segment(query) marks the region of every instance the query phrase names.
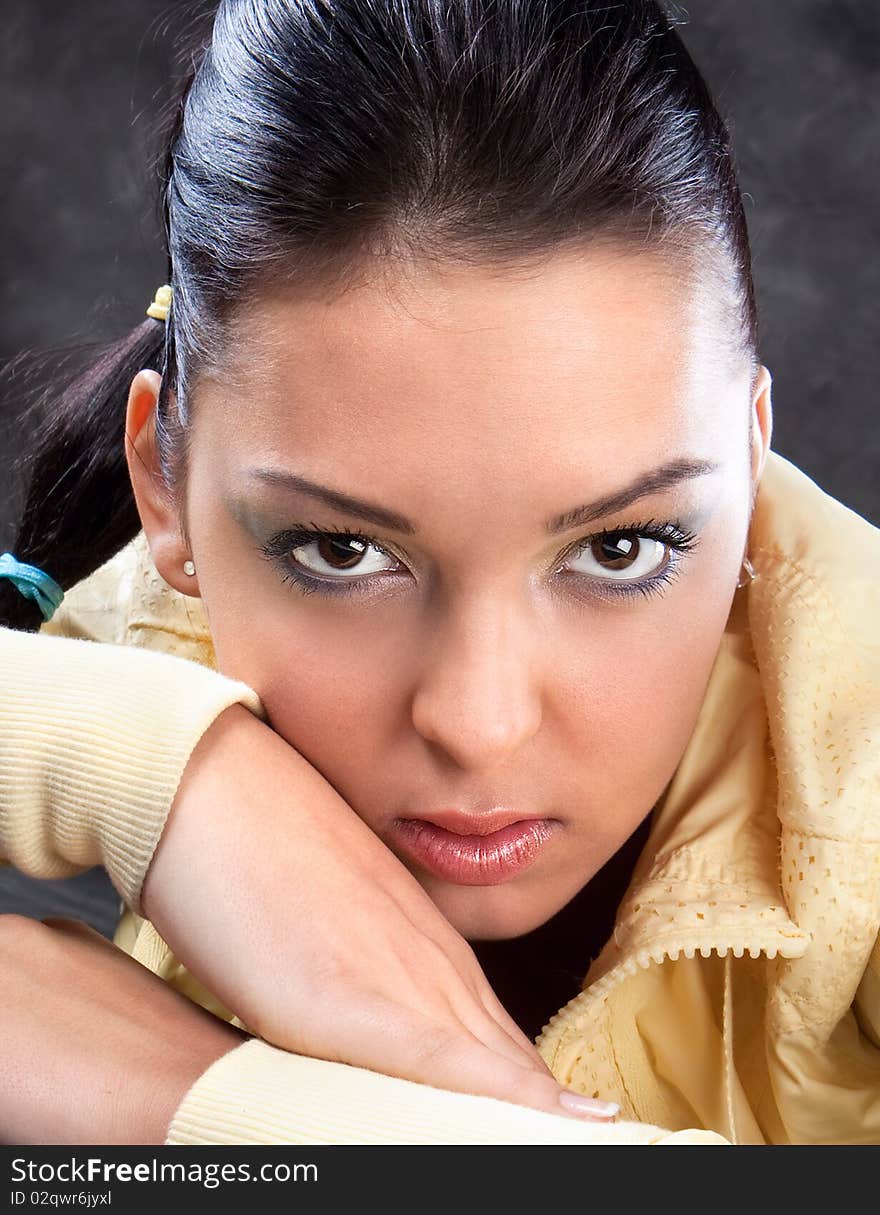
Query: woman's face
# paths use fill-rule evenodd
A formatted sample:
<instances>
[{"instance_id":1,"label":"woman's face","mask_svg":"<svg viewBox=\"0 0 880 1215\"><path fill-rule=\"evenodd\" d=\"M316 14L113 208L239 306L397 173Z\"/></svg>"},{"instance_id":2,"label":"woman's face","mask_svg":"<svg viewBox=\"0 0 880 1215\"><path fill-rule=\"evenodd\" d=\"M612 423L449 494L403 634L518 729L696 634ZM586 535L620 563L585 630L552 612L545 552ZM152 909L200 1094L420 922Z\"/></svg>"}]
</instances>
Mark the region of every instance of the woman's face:
<instances>
[{"instance_id":1,"label":"woman's face","mask_svg":"<svg viewBox=\"0 0 880 1215\"><path fill-rule=\"evenodd\" d=\"M242 318L234 366L197 387L185 507L197 580L173 576L176 585L203 598L221 670L258 690L274 728L311 762L412 872L453 925L471 940L515 937L548 920L589 880L651 810L673 775L695 723L729 610L746 545L753 483L769 443L769 375L750 393L749 368L732 357L722 339L718 289L690 285L653 254L603 250L555 258L529 272L401 267L333 297L269 298Z\"/></svg>"}]
</instances>

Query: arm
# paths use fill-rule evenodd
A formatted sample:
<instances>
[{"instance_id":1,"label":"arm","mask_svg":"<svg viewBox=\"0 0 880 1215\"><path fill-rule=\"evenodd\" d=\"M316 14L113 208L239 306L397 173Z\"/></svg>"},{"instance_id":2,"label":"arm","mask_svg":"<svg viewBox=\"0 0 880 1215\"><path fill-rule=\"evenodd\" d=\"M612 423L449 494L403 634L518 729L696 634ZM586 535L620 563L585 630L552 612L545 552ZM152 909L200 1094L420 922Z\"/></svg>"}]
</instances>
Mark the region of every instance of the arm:
<instances>
[{"instance_id":1,"label":"arm","mask_svg":"<svg viewBox=\"0 0 880 1215\"><path fill-rule=\"evenodd\" d=\"M240 1033L182 997L145 968L91 930L68 921L41 922L0 916L0 971L16 978L0 990L0 1141L22 1143L311 1144L541 1144L725 1142L710 1132L683 1132L670 1136L659 1128L636 1123L592 1124L490 1098L450 1092L344 1064L293 1055ZM57 1093L76 1092L76 1102L65 1107Z\"/></svg>"},{"instance_id":2,"label":"arm","mask_svg":"<svg viewBox=\"0 0 880 1215\"><path fill-rule=\"evenodd\" d=\"M252 689L189 661L128 647L0 629L0 855L30 876L41 878L67 877L102 862L126 902L141 914L140 890L190 754L206 730L225 709L238 702L259 716L262 706Z\"/></svg>"}]
</instances>

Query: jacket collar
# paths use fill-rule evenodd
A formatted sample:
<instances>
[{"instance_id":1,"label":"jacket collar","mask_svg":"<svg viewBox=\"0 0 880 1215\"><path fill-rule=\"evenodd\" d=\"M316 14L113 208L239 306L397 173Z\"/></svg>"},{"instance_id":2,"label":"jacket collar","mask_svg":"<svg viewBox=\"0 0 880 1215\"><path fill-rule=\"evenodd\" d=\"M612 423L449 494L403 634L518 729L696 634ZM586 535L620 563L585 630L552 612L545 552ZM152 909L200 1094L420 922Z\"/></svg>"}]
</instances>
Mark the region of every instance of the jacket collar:
<instances>
[{"instance_id":1,"label":"jacket collar","mask_svg":"<svg viewBox=\"0 0 880 1215\"><path fill-rule=\"evenodd\" d=\"M864 865L864 845L877 837L868 790L880 791L880 692L880 653L868 624L880 618L880 530L834 499L782 456L770 451L758 491L749 532L749 551L757 579L736 593L694 730L673 778L654 812L650 834L619 910L613 935L586 975L583 990L552 1018L537 1041L545 1053L624 979L651 965L697 954L799 958L806 953L821 919L819 890L809 869L817 850L804 842L833 833L853 848L853 863ZM877 937L880 896L861 910L866 943Z\"/></svg>"}]
</instances>

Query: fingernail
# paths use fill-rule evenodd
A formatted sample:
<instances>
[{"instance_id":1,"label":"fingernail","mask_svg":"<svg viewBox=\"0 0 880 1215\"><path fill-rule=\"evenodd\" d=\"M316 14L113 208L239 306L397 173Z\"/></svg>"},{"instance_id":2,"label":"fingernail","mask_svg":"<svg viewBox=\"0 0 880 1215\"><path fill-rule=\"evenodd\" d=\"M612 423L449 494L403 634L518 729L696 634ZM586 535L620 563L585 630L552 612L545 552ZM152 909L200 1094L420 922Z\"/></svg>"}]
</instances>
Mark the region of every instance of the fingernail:
<instances>
[{"instance_id":1,"label":"fingernail","mask_svg":"<svg viewBox=\"0 0 880 1215\"><path fill-rule=\"evenodd\" d=\"M619 1111L620 1105L586 1097L580 1094L565 1090L559 1094L559 1102L566 1109L575 1114L588 1117L609 1119L614 1117Z\"/></svg>"}]
</instances>

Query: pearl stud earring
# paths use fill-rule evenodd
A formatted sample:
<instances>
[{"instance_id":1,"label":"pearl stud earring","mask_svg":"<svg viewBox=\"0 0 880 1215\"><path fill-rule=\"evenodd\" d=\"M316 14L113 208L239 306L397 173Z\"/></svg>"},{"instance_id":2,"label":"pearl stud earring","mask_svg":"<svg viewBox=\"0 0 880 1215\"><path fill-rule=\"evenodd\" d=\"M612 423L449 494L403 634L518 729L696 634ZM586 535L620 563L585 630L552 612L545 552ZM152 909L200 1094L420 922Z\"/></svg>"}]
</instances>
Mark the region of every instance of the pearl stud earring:
<instances>
[{"instance_id":1,"label":"pearl stud earring","mask_svg":"<svg viewBox=\"0 0 880 1215\"><path fill-rule=\"evenodd\" d=\"M195 567L193 561L188 559L183 564L183 569L185 574L189 576L195 575Z\"/></svg>"}]
</instances>

